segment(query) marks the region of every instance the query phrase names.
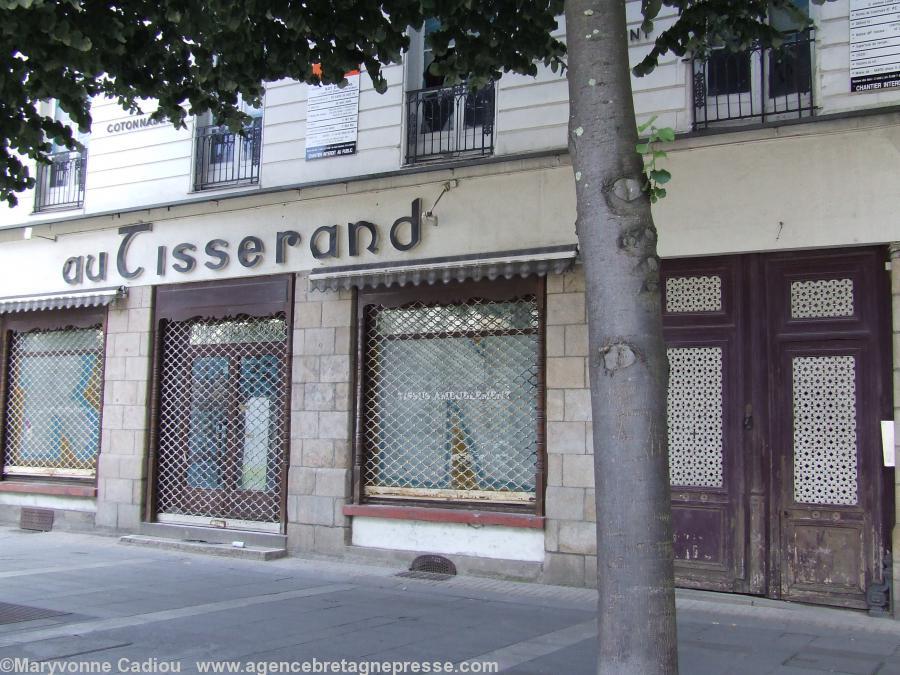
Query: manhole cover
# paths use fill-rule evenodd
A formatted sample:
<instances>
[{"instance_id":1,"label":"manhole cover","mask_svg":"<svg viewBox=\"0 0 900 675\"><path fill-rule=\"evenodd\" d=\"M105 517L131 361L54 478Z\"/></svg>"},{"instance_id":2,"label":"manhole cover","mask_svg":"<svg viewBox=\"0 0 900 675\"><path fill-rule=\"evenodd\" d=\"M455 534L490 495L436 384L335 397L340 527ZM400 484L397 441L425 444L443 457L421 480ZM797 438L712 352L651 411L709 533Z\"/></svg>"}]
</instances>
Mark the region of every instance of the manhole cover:
<instances>
[{"instance_id":1,"label":"manhole cover","mask_svg":"<svg viewBox=\"0 0 900 675\"><path fill-rule=\"evenodd\" d=\"M63 612L41 608L0 602L0 625L16 623L67 615L69 612Z\"/></svg>"}]
</instances>

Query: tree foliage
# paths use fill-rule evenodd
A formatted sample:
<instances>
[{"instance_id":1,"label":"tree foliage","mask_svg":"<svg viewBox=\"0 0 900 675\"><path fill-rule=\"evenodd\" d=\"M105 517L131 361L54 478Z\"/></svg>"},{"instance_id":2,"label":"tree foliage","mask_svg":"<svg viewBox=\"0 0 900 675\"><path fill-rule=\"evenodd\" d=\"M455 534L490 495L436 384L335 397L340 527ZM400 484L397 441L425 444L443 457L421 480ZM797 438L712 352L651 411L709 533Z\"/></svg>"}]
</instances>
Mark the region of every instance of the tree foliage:
<instances>
[{"instance_id":1,"label":"tree foliage","mask_svg":"<svg viewBox=\"0 0 900 675\"><path fill-rule=\"evenodd\" d=\"M451 82L466 78L475 86L509 71L534 75L540 62L555 69L565 66L565 45L553 36L564 0L307 0L153 0L0 0L0 36L7 47L0 56L0 189L0 199L16 204L16 193L33 186L34 180L24 158L46 162L53 142L73 150L79 146L69 126L40 112L38 102L54 98L83 133L91 127L90 102L96 96L112 97L127 111L139 112L147 100L159 101L153 116L183 127L188 116L209 112L236 130L244 120L237 101L259 102L264 92L263 82L287 78L314 84L341 82L345 72L363 65L380 92L386 88L382 65L398 62L409 45L408 27L420 27L428 16L440 19L441 28L428 36L436 58L434 72ZM642 0L646 30L665 6L679 10L679 21L658 36L654 48L635 70L636 74L648 73L668 50L680 55L712 43L738 48L757 40L769 45L780 38L765 19L770 6L788 6L791 0ZM313 64L321 64L321 77L313 73Z\"/></svg>"}]
</instances>

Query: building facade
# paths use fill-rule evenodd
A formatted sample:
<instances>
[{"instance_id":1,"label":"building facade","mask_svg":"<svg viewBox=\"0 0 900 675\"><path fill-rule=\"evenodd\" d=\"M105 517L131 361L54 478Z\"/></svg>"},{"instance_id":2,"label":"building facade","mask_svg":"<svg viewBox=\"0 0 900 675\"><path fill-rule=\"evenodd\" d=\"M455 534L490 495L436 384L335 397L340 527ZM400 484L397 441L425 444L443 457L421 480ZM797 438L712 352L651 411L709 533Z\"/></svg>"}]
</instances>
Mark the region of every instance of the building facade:
<instances>
[{"instance_id":1,"label":"building facade","mask_svg":"<svg viewBox=\"0 0 900 675\"><path fill-rule=\"evenodd\" d=\"M508 76L476 93L423 78L430 56L415 43L406 64L387 68L388 92L379 96L362 75L343 99L290 81L273 82L243 136L201 119L180 131L98 100L86 153L63 153L38 173L38 188L0 216L2 459L0 519L13 523L35 508L53 511L56 527L178 538L269 543L298 554L406 565L419 554L442 554L462 572L588 586L596 581L593 461L584 286L575 236L574 180L566 149L567 86L560 75ZM677 579L685 586L860 608L883 609L896 566L891 555L896 530L893 446L881 436L900 399L900 265L900 188L895 178L900 135L899 94L888 66L860 64L866 3L839 1L809 8L817 28L798 32L779 50L685 60L669 57L650 76L634 81L638 117L678 131L666 164L673 174L668 196L654 207L663 264L663 315L672 372L667 405ZM639 2L629 4L633 61L640 59L653 38L639 32ZM327 127L337 111L348 116L355 132Z\"/></svg>"}]
</instances>

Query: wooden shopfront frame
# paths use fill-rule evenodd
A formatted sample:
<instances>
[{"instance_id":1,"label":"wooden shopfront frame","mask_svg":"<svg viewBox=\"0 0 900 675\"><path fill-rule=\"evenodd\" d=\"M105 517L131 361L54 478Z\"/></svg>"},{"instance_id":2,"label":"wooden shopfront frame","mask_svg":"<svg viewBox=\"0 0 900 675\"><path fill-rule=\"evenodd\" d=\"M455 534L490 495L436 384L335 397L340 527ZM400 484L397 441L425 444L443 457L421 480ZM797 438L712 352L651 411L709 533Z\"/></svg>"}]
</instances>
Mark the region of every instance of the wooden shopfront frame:
<instances>
[{"instance_id":1,"label":"wooden shopfront frame","mask_svg":"<svg viewBox=\"0 0 900 675\"><path fill-rule=\"evenodd\" d=\"M145 518L149 522L157 521L159 516L156 483L159 477L160 420L162 361L166 323L193 319L264 318L280 313L284 315L287 335L285 350L285 393L283 410L284 420L283 456L279 478L280 495L278 502L280 531L285 532L287 520L287 491L290 442L291 368L293 318L294 274L161 286L155 288L154 317L154 343L150 400L150 431L148 456Z\"/></svg>"},{"instance_id":2,"label":"wooden shopfront frame","mask_svg":"<svg viewBox=\"0 0 900 675\"><path fill-rule=\"evenodd\" d=\"M353 471L352 504L344 509L345 515L366 515L450 522L477 522L542 528L545 508L546 464L546 402L545 367L546 363L545 278L537 276L521 278L457 282L432 286L409 286L396 289L384 288L360 290L356 293L354 311L356 324L354 351L355 356L353 418ZM384 308L397 308L416 303L437 304L458 304L478 299L492 301L508 301L528 296L534 296L538 313L537 340L536 452L534 501L520 504L477 501L443 500L393 497L389 499L364 494L364 466L367 455L364 427L366 393L370 384L366 370L367 308L374 305Z\"/></svg>"}]
</instances>

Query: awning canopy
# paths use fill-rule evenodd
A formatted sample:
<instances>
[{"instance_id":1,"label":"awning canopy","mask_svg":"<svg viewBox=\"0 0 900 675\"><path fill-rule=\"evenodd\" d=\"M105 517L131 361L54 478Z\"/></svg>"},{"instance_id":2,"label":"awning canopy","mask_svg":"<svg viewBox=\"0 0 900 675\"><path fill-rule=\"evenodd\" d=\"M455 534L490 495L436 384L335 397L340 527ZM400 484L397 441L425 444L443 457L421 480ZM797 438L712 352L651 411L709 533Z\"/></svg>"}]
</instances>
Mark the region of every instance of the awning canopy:
<instances>
[{"instance_id":1,"label":"awning canopy","mask_svg":"<svg viewBox=\"0 0 900 675\"><path fill-rule=\"evenodd\" d=\"M433 284L443 282L520 277L563 273L571 268L577 255L577 245L564 245L551 247L473 255L418 260L414 263L375 264L321 268L310 273L309 279L311 288L322 291L355 288L375 288L379 286Z\"/></svg>"},{"instance_id":2,"label":"awning canopy","mask_svg":"<svg viewBox=\"0 0 900 675\"><path fill-rule=\"evenodd\" d=\"M82 291L0 298L0 314L4 314L28 311L82 308L107 306L117 298L124 297L127 293L127 288L122 286L112 288L94 289Z\"/></svg>"}]
</instances>

